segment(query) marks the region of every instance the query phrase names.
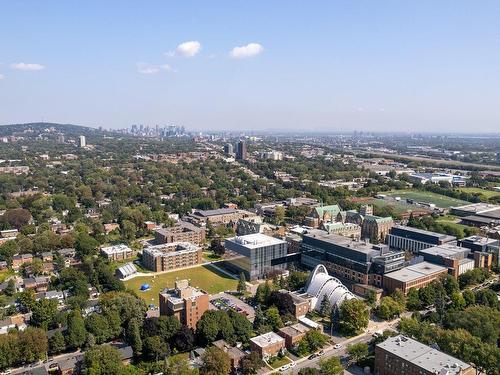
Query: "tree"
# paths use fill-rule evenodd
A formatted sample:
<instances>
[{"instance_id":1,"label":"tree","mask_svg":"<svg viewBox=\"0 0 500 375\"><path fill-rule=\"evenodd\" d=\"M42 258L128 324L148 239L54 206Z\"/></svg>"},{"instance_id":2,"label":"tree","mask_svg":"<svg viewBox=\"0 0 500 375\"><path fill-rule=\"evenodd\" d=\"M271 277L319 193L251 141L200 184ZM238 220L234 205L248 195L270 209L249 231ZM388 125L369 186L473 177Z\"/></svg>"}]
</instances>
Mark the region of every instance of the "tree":
<instances>
[{"instance_id":1,"label":"tree","mask_svg":"<svg viewBox=\"0 0 500 375\"><path fill-rule=\"evenodd\" d=\"M165 368L164 375L198 375L198 369L194 369L190 367L188 361L180 357L173 357L168 360Z\"/></svg>"},{"instance_id":2,"label":"tree","mask_svg":"<svg viewBox=\"0 0 500 375\"><path fill-rule=\"evenodd\" d=\"M500 311L483 306L471 306L462 311L454 311L447 314L444 324L445 328L456 329L461 328L466 330L475 336L480 338L484 342L496 345L497 341L500 336Z\"/></svg>"},{"instance_id":3,"label":"tree","mask_svg":"<svg viewBox=\"0 0 500 375\"><path fill-rule=\"evenodd\" d=\"M35 299L35 293L33 289L28 289L18 294L18 298L19 302L25 309L30 310L32 309L36 302Z\"/></svg>"},{"instance_id":4,"label":"tree","mask_svg":"<svg viewBox=\"0 0 500 375\"><path fill-rule=\"evenodd\" d=\"M97 344L101 344L106 342L113 337L108 321L103 315L99 314L90 314L85 320L85 325L88 332L93 335Z\"/></svg>"},{"instance_id":5,"label":"tree","mask_svg":"<svg viewBox=\"0 0 500 375\"><path fill-rule=\"evenodd\" d=\"M174 335L178 332L181 327L181 323L176 317L172 316L160 316L157 321L157 327L158 331L157 333L165 342L169 342ZM146 319L145 322L149 320L151 319Z\"/></svg>"},{"instance_id":6,"label":"tree","mask_svg":"<svg viewBox=\"0 0 500 375\"><path fill-rule=\"evenodd\" d=\"M124 366L121 360L121 355L117 349L109 345L103 345L95 346L86 352L84 356L84 366L86 374L95 375L122 375L124 371Z\"/></svg>"},{"instance_id":7,"label":"tree","mask_svg":"<svg viewBox=\"0 0 500 375\"><path fill-rule=\"evenodd\" d=\"M418 289L414 288L411 288L408 293L407 296L406 303L406 307L411 311L416 311L420 310L421 306L421 301L420 301Z\"/></svg>"},{"instance_id":8,"label":"tree","mask_svg":"<svg viewBox=\"0 0 500 375\"><path fill-rule=\"evenodd\" d=\"M374 307L377 300L377 297L375 291L370 289L366 295L365 296L365 300L368 305Z\"/></svg>"},{"instance_id":9,"label":"tree","mask_svg":"<svg viewBox=\"0 0 500 375\"><path fill-rule=\"evenodd\" d=\"M25 362L30 363L44 358L48 350L48 342L47 337L45 331L39 328L29 327L23 331L18 334L19 340L20 356L19 358L21 362Z\"/></svg>"},{"instance_id":10,"label":"tree","mask_svg":"<svg viewBox=\"0 0 500 375\"><path fill-rule=\"evenodd\" d=\"M400 315L403 311L402 306L391 297L387 296L382 298L379 305L376 309L376 314L380 319L388 320Z\"/></svg>"},{"instance_id":11,"label":"tree","mask_svg":"<svg viewBox=\"0 0 500 375\"><path fill-rule=\"evenodd\" d=\"M266 323L273 329L271 330L276 330L283 327L284 325L281 318L279 311L276 307L271 307L266 311L265 315L266 319Z\"/></svg>"},{"instance_id":12,"label":"tree","mask_svg":"<svg viewBox=\"0 0 500 375\"><path fill-rule=\"evenodd\" d=\"M112 291L101 295L99 303L100 306L104 315L106 315L112 311L116 311L121 320L122 327L127 327L130 320L136 318L141 326L147 309L147 307L144 301L129 291L121 292Z\"/></svg>"},{"instance_id":13,"label":"tree","mask_svg":"<svg viewBox=\"0 0 500 375\"><path fill-rule=\"evenodd\" d=\"M436 292L434 288L434 285L432 283L418 290L418 292L419 298L421 302L423 307L425 307L433 305L435 301L436 297Z\"/></svg>"},{"instance_id":14,"label":"tree","mask_svg":"<svg viewBox=\"0 0 500 375\"><path fill-rule=\"evenodd\" d=\"M463 291L462 295L464 298L467 307L475 304L475 294L471 290L467 289Z\"/></svg>"},{"instance_id":15,"label":"tree","mask_svg":"<svg viewBox=\"0 0 500 375\"><path fill-rule=\"evenodd\" d=\"M262 305L267 305L270 296L272 291L273 291L273 288L270 283L266 280L266 282L262 284L259 284L256 291L255 298L254 296L256 302Z\"/></svg>"},{"instance_id":16,"label":"tree","mask_svg":"<svg viewBox=\"0 0 500 375\"><path fill-rule=\"evenodd\" d=\"M246 292L246 278L244 273L242 272L241 271L238 284L237 289L238 292L242 294Z\"/></svg>"},{"instance_id":17,"label":"tree","mask_svg":"<svg viewBox=\"0 0 500 375\"><path fill-rule=\"evenodd\" d=\"M462 310L466 307L466 303L465 299L460 291L456 291L452 293L451 298L451 307L456 310Z\"/></svg>"},{"instance_id":18,"label":"tree","mask_svg":"<svg viewBox=\"0 0 500 375\"><path fill-rule=\"evenodd\" d=\"M252 334L252 325L250 321L242 314L232 309L228 311L229 320L230 318L234 332L234 335L238 341L240 341L244 343L248 342Z\"/></svg>"},{"instance_id":19,"label":"tree","mask_svg":"<svg viewBox=\"0 0 500 375\"><path fill-rule=\"evenodd\" d=\"M277 225L281 225L284 224L285 218L285 208L282 206L276 206L275 211L275 215L274 220Z\"/></svg>"},{"instance_id":20,"label":"tree","mask_svg":"<svg viewBox=\"0 0 500 375\"><path fill-rule=\"evenodd\" d=\"M368 326L369 320L369 310L367 306L363 301L356 299L349 299L351 300L346 300L340 305L339 312L339 327L341 332L348 335L354 335L359 333L364 330Z\"/></svg>"},{"instance_id":21,"label":"tree","mask_svg":"<svg viewBox=\"0 0 500 375\"><path fill-rule=\"evenodd\" d=\"M319 370L315 368L306 367L299 370L298 375L321 375L320 371Z\"/></svg>"},{"instance_id":22,"label":"tree","mask_svg":"<svg viewBox=\"0 0 500 375\"><path fill-rule=\"evenodd\" d=\"M277 291L272 291L268 298L268 303L274 305L282 316L295 316L295 305L293 301L293 297L289 293L285 293Z\"/></svg>"},{"instance_id":23,"label":"tree","mask_svg":"<svg viewBox=\"0 0 500 375\"><path fill-rule=\"evenodd\" d=\"M133 221L127 220L123 220L121 227L122 236L125 240L129 242L135 239L136 238L137 228Z\"/></svg>"},{"instance_id":24,"label":"tree","mask_svg":"<svg viewBox=\"0 0 500 375\"><path fill-rule=\"evenodd\" d=\"M56 354L60 353L66 349L66 347L64 337L61 332L58 329L54 334L49 340L49 352L52 354Z\"/></svg>"},{"instance_id":25,"label":"tree","mask_svg":"<svg viewBox=\"0 0 500 375\"><path fill-rule=\"evenodd\" d=\"M221 237L217 235L212 239L210 248L214 253L215 254L219 256L223 256L225 253L225 248L222 244L222 242Z\"/></svg>"},{"instance_id":26,"label":"tree","mask_svg":"<svg viewBox=\"0 0 500 375\"><path fill-rule=\"evenodd\" d=\"M33 304L32 309L31 323L35 326L43 328L46 331L51 325L53 323L58 312L58 302L53 299L46 299L44 298L37 301Z\"/></svg>"},{"instance_id":27,"label":"tree","mask_svg":"<svg viewBox=\"0 0 500 375\"><path fill-rule=\"evenodd\" d=\"M75 242L75 249L77 254L80 258L84 258L86 256L92 255L96 255L96 250L99 245L98 241L85 232L82 232L77 234Z\"/></svg>"},{"instance_id":28,"label":"tree","mask_svg":"<svg viewBox=\"0 0 500 375\"><path fill-rule=\"evenodd\" d=\"M144 352L146 355L147 359L157 361L161 358L163 358L169 354L169 348L167 344L158 336L149 336L144 338Z\"/></svg>"},{"instance_id":29,"label":"tree","mask_svg":"<svg viewBox=\"0 0 500 375\"><path fill-rule=\"evenodd\" d=\"M369 352L368 345L367 343L359 342L361 343L351 344L353 345L348 345L347 350L347 352L350 356L353 363L357 363L368 356Z\"/></svg>"},{"instance_id":30,"label":"tree","mask_svg":"<svg viewBox=\"0 0 500 375\"><path fill-rule=\"evenodd\" d=\"M129 320L127 328L126 333L127 342L132 346L134 352L138 357L142 352L142 341L140 333L140 322L138 318L133 318Z\"/></svg>"},{"instance_id":31,"label":"tree","mask_svg":"<svg viewBox=\"0 0 500 375\"><path fill-rule=\"evenodd\" d=\"M448 297L451 297L454 292L458 292L459 290L459 286L458 282L455 277L452 276L448 274L442 279L442 283Z\"/></svg>"},{"instance_id":32,"label":"tree","mask_svg":"<svg viewBox=\"0 0 500 375\"><path fill-rule=\"evenodd\" d=\"M74 349L81 348L85 342L87 333L84 321L81 315L80 311L76 310L70 313L68 317L67 328L65 335L67 346Z\"/></svg>"},{"instance_id":33,"label":"tree","mask_svg":"<svg viewBox=\"0 0 500 375\"><path fill-rule=\"evenodd\" d=\"M200 369L200 374L207 375L226 375L230 373L231 368L230 359L227 353L226 353L217 347L207 347L202 357L202 365Z\"/></svg>"},{"instance_id":34,"label":"tree","mask_svg":"<svg viewBox=\"0 0 500 375\"><path fill-rule=\"evenodd\" d=\"M4 288L4 293L8 296L13 296L16 291L16 285L14 279L15 278L10 278L7 283L7 285L5 289Z\"/></svg>"},{"instance_id":35,"label":"tree","mask_svg":"<svg viewBox=\"0 0 500 375\"><path fill-rule=\"evenodd\" d=\"M188 327L183 325L178 331L173 338L173 343L175 348L181 352L185 352L190 350L194 347L195 337L192 329Z\"/></svg>"},{"instance_id":36,"label":"tree","mask_svg":"<svg viewBox=\"0 0 500 375\"><path fill-rule=\"evenodd\" d=\"M328 317L331 315L331 311L332 309L330 301L325 293L321 302L320 309L319 313L324 317Z\"/></svg>"},{"instance_id":37,"label":"tree","mask_svg":"<svg viewBox=\"0 0 500 375\"><path fill-rule=\"evenodd\" d=\"M16 229L19 229L25 225L28 224L31 219L31 215L29 211L25 209L21 208L17 208L13 209L7 209L2 218L6 222L12 227Z\"/></svg>"},{"instance_id":38,"label":"tree","mask_svg":"<svg viewBox=\"0 0 500 375\"><path fill-rule=\"evenodd\" d=\"M493 290L489 289L483 289L476 292L475 297L476 304L477 304L497 309L499 305L498 298L496 294Z\"/></svg>"},{"instance_id":39,"label":"tree","mask_svg":"<svg viewBox=\"0 0 500 375\"><path fill-rule=\"evenodd\" d=\"M338 357L331 357L327 359L321 359L319 363L320 371L321 375L336 375L340 374L343 370L340 360Z\"/></svg>"},{"instance_id":40,"label":"tree","mask_svg":"<svg viewBox=\"0 0 500 375\"><path fill-rule=\"evenodd\" d=\"M265 365L264 361L261 359L260 355L256 352L251 352L251 353L247 355L241 360L240 367L240 372L244 375L253 375L257 373L257 371Z\"/></svg>"},{"instance_id":41,"label":"tree","mask_svg":"<svg viewBox=\"0 0 500 375\"><path fill-rule=\"evenodd\" d=\"M299 343L299 347L298 352L301 356L306 355L309 353L315 352L325 346L328 341L328 338L320 332L316 330L310 330L304 336Z\"/></svg>"},{"instance_id":42,"label":"tree","mask_svg":"<svg viewBox=\"0 0 500 375\"><path fill-rule=\"evenodd\" d=\"M218 310L207 310L197 322L196 331L199 338L202 342L206 344L211 343L217 339L219 335L220 328L219 327L219 322L220 314Z\"/></svg>"}]
</instances>

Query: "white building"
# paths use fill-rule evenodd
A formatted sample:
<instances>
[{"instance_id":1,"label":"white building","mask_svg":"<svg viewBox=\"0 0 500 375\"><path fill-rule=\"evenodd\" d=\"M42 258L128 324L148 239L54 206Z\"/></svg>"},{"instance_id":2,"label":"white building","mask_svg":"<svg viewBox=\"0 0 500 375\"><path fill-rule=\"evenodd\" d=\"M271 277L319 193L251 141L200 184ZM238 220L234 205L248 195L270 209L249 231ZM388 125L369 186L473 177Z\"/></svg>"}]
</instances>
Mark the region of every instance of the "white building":
<instances>
[{"instance_id":1,"label":"white building","mask_svg":"<svg viewBox=\"0 0 500 375\"><path fill-rule=\"evenodd\" d=\"M78 138L78 146L82 148L85 147L86 147L86 137L82 135L81 134Z\"/></svg>"}]
</instances>

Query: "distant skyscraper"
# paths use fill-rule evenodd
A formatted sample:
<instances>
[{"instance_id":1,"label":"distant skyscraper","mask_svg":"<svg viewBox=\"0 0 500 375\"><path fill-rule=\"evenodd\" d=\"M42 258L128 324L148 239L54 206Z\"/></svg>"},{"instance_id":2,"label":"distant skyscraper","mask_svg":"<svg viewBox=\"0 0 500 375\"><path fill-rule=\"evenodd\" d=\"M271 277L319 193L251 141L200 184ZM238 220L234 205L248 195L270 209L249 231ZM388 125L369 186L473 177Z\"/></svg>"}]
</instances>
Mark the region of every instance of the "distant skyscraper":
<instances>
[{"instance_id":1,"label":"distant skyscraper","mask_svg":"<svg viewBox=\"0 0 500 375\"><path fill-rule=\"evenodd\" d=\"M233 149L233 145L229 143L225 145L224 146L224 153L227 155L233 154L234 150Z\"/></svg>"},{"instance_id":2,"label":"distant skyscraper","mask_svg":"<svg viewBox=\"0 0 500 375\"><path fill-rule=\"evenodd\" d=\"M246 160L247 158L247 146L245 141L244 140L240 140L237 144L236 153L236 159L239 160Z\"/></svg>"},{"instance_id":3,"label":"distant skyscraper","mask_svg":"<svg viewBox=\"0 0 500 375\"><path fill-rule=\"evenodd\" d=\"M78 146L81 147L85 147L86 145L86 137L82 135L80 135L78 139Z\"/></svg>"}]
</instances>

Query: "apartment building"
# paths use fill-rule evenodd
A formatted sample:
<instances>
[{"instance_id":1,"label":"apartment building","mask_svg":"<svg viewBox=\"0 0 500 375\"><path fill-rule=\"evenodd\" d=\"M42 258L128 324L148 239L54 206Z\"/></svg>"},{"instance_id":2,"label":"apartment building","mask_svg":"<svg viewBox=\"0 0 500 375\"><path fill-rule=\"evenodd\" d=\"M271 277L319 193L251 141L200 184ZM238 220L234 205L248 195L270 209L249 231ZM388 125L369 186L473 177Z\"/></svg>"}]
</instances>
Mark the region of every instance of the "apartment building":
<instances>
[{"instance_id":1,"label":"apartment building","mask_svg":"<svg viewBox=\"0 0 500 375\"><path fill-rule=\"evenodd\" d=\"M194 329L196 328L196 324L203 314L209 307L209 295L201 290L190 286L188 280L176 280L174 289L166 289L159 294L160 315L175 316L182 324Z\"/></svg>"},{"instance_id":2,"label":"apartment building","mask_svg":"<svg viewBox=\"0 0 500 375\"><path fill-rule=\"evenodd\" d=\"M202 249L199 247L189 242L174 242L159 245L151 246L143 250L142 255L142 262L145 268L157 272L182 268L199 264L202 262Z\"/></svg>"},{"instance_id":3,"label":"apartment building","mask_svg":"<svg viewBox=\"0 0 500 375\"><path fill-rule=\"evenodd\" d=\"M134 252L131 248L124 244L115 245L101 248L100 253L107 259L113 261L118 261L128 259L134 257Z\"/></svg>"},{"instance_id":4,"label":"apartment building","mask_svg":"<svg viewBox=\"0 0 500 375\"><path fill-rule=\"evenodd\" d=\"M205 238L205 229L196 226L188 222L182 221L178 221L174 226L166 228L160 228L155 230L155 241L157 244L161 244L177 242L189 242L200 245L204 242Z\"/></svg>"}]
</instances>

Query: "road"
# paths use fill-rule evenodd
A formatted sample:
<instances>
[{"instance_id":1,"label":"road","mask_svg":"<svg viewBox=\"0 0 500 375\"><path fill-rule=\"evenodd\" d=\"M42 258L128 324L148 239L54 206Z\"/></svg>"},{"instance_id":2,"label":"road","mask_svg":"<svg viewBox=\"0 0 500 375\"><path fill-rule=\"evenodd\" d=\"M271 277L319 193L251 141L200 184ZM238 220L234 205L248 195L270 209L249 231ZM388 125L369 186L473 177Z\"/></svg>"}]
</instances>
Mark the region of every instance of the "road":
<instances>
[{"instance_id":1,"label":"road","mask_svg":"<svg viewBox=\"0 0 500 375\"><path fill-rule=\"evenodd\" d=\"M306 357L297 360L294 367L282 372L278 370L263 372L262 375L277 373L290 374L296 374L300 369L308 367L319 368L319 363L321 359L326 359L335 356L339 357L345 355L347 346L353 344L363 342L369 342L372 338L372 333L364 333L357 336L341 340L335 340L335 342L340 344L343 346L338 349L334 349L332 345L324 349L324 355L310 360ZM379 331L377 330L395 329L395 328L399 322L399 318L388 322L377 322L371 321L368 328L369 332Z\"/></svg>"},{"instance_id":2,"label":"road","mask_svg":"<svg viewBox=\"0 0 500 375\"><path fill-rule=\"evenodd\" d=\"M50 361L47 361L45 364L41 363L36 363L25 366L15 369L11 369L10 375L18 375L26 373L28 371L38 367L43 364L48 371L52 364L56 364L64 361L69 360L75 357L81 356L82 352L79 350L74 352L62 354L57 356L51 357Z\"/></svg>"}]
</instances>

